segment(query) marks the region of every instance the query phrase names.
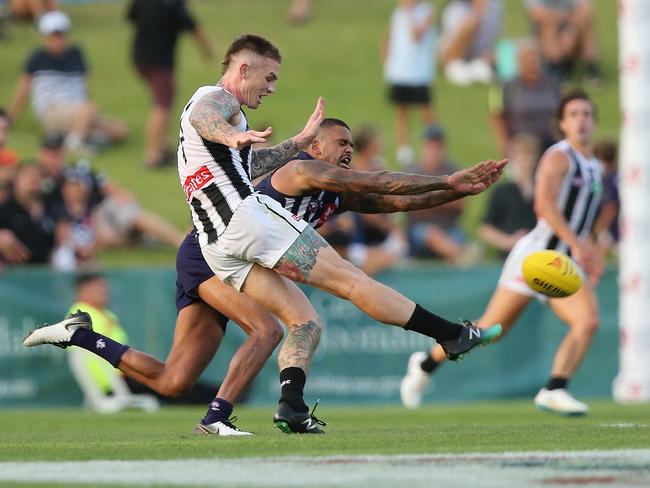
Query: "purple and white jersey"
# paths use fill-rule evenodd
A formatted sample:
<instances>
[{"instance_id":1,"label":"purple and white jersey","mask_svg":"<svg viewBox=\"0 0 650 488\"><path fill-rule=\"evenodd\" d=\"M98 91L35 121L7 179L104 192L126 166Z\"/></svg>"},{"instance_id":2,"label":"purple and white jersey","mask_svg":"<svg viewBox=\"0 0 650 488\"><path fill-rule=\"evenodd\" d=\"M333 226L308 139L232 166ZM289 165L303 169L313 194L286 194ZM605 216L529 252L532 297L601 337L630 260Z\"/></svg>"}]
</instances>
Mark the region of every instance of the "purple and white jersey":
<instances>
[{"instance_id":1,"label":"purple and white jersey","mask_svg":"<svg viewBox=\"0 0 650 488\"><path fill-rule=\"evenodd\" d=\"M297 196L286 195L273 188L271 180L274 173L270 174L257 184L255 188L258 192L265 194L277 201L288 211L306 221L311 226L316 229L321 226L335 214L342 202L342 194L325 190L318 190L314 193ZM305 152L299 152L294 159L303 160L315 159Z\"/></svg>"}]
</instances>

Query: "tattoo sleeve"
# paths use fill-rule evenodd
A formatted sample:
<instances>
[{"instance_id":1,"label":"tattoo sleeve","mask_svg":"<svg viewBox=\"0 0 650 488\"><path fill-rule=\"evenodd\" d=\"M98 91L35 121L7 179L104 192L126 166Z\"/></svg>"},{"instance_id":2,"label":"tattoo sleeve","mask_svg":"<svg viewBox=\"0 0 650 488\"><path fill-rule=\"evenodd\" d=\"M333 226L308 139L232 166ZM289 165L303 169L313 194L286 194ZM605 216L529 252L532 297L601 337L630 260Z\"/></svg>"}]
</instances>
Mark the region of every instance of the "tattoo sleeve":
<instances>
[{"instance_id":1,"label":"tattoo sleeve","mask_svg":"<svg viewBox=\"0 0 650 488\"><path fill-rule=\"evenodd\" d=\"M190 122L200 136L208 140L230 146L231 137L239 133L237 129L230 124L230 120L239 110L239 104L233 96L223 91L207 94L198 100L190 115Z\"/></svg>"},{"instance_id":2,"label":"tattoo sleeve","mask_svg":"<svg viewBox=\"0 0 650 488\"><path fill-rule=\"evenodd\" d=\"M280 274L294 281L308 283L312 270L316 263L319 250L327 246L325 240L308 225L303 231L298 238L285 253L274 267Z\"/></svg>"},{"instance_id":3,"label":"tattoo sleeve","mask_svg":"<svg viewBox=\"0 0 650 488\"><path fill-rule=\"evenodd\" d=\"M308 160L296 166L296 171L301 175L308 186L315 188L338 192L363 193L372 193L388 195L413 195L426 192L449 189L448 176L432 176L386 171L368 172L345 169L324 161L314 160Z\"/></svg>"},{"instance_id":4,"label":"tattoo sleeve","mask_svg":"<svg viewBox=\"0 0 650 488\"><path fill-rule=\"evenodd\" d=\"M463 197L464 195L451 191L433 191L414 195L408 195L400 196L373 194L346 194L338 211L353 211L361 213L381 213L404 212L425 209L435 207Z\"/></svg>"},{"instance_id":5,"label":"tattoo sleeve","mask_svg":"<svg viewBox=\"0 0 650 488\"><path fill-rule=\"evenodd\" d=\"M285 341L280 349L278 357L279 369L282 370L289 367L298 367L307 373L310 365L313 354L320 340L321 332L321 327L316 321L308 321L307 323L288 326L288 333Z\"/></svg>"},{"instance_id":6,"label":"tattoo sleeve","mask_svg":"<svg viewBox=\"0 0 650 488\"><path fill-rule=\"evenodd\" d=\"M252 165L252 179L256 178L272 171L282 166L293 159L293 157L299 152L299 147L293 138L284 141L277 145L269 148L264 148L254 151Z\"/></svg>"}]
</instances>

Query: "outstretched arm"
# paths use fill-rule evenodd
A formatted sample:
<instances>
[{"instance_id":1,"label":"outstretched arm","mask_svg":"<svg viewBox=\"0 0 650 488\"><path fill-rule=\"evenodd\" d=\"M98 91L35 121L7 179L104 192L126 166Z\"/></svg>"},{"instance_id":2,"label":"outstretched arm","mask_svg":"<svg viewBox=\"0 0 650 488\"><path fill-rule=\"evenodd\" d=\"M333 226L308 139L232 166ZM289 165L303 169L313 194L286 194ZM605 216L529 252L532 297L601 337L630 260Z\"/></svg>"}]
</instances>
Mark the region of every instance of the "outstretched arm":
<instances>
[{"instance_id":1,"label":"outstretched arm","mask_svg":"<svg viewBox=\"0 0 650 488\"><path fill-rule=\"evenodd\" d=\"M486 161L455 173L450 176L430 176L386 171L366 172L346 169L323 161L313 160L297 161L292 167L292 191L304 191L312 189L320 189L339 192L362 193L373 193L389 195L413 195L430 191L447 190L463 195L480 193L492 184L501 174L506 161Z\"/></svg>"},{"instance_id":2,"label":"outstretched arm","mask_svg":"<svg viewBox=\"0 0 650 488\"><path fill-rule=\"evenodd\" d=\"M404 212L425 209L435 207L464 197L465 195L450 191L433 191L412 195L405 195L401 196L393 195L383 195L371 193L364 194L352 193L346 194L341 205L338 210L339 213L345 211L352 211L371 214L380 213Z\"/></svg>"},{"instance_id":3,"label":"outstretched arm","mask_svg":"<svg viewBox=\"0 0 650 488\"><path fill-rule=\"evenodd\" d=\"M242 132L233 126L233 121L239 116L240 106L236 98L228 92L224 90L210 93L199 99L192 110L189 121L200 136L209 141L220 143L232 148L239 149L255 143L263 143L271 133L271 127L262 132L250 130Z\"/></svg>"},{"instance_id":4,"label":"outstretched arm","mask_svg":"<svg viewBox=\"0 0 650 488\"><path fill-rule=\"evenodd\" d=\"M292 160L295 155L300 151L306 149L308 146L317 135L322 121L324 117L324 99L319 97L314 111L301 132L292 138L284 141L276 146L255 150L253 154L252 169L252 178L254 179L272 171Z\"/></svg>"},{"instance_id":5,"label":"outstretched arm","mask_svg":"<svg viewBox=\"0 0 650 488\"><path fill-rule=\"evenodd\" d=\"M398 195L415 194L433 190L444 190L449 188L447 176L429 176L387 171L366 172L346 169L324 161L316 160L307 160L305 161L297 161L293 167L294 178L296 189L302 191L313 189L319 189L337 192L366 193L373 193Z\"/></svg>"}]
</instances>

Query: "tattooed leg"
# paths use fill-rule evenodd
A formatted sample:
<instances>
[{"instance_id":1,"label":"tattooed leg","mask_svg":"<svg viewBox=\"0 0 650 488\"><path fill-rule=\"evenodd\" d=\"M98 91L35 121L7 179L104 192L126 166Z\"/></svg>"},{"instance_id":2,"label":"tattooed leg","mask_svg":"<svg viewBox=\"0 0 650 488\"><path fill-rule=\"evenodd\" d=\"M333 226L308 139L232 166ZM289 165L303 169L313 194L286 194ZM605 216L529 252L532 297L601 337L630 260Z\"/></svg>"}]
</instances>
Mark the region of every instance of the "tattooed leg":
<instances>
[{"instance_id":1,"label":"tattooed leg","mask_svg":"<svg viewBox=\"0 0 650 488\"><path fill-rule=\"evenodd\" d=\"M379 322L403 327L408 321L415 309L415 303L394 290L374 280L336 253L311 227L307 227L273 268L280 274L292 280L308 284L350 301L367 314Z\"/></svg>"},{"instance_id":2,"label":"tattooed leg","mask_svg":"<svg viewBox=\"0 0 650 488\"><path fill-rule=\"evenodd\" d=\"M320 324L313 320L302 324L288 326L288 333L286 339L279 352L278 361L280 371L290 367L296 367L302 369L307 375L311 363L311 359L319 343L322 329Z\"/></svg>"},{"instance_id":3,"label":"tattooed leg","mask_svg":"<svg viewBox=\"0 0 650 488\"><path fill-rule=\"evenodd\" d=\"M327 242L308 225L303 231L298 238L277 263L274 269L284 276L294 281L305 283L309 282L312 270L316 264L319 250L328 246Z\"/></svg>"}]
</instances>

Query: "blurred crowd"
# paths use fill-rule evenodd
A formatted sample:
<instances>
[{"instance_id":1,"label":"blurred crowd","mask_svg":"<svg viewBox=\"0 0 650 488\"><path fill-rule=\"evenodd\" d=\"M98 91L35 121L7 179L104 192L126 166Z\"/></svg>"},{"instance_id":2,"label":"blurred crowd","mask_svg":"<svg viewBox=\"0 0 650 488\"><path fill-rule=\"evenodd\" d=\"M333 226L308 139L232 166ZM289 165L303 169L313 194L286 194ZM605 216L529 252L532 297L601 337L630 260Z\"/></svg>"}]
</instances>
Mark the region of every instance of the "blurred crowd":
<instances>
[{"instance_id":1,"label":"blurred crowd","mask_svg":"<svg viewBox=\"0 0 650 488\"><path fill-rule=\"evenodd\" d=\"M398 165L404 171L437 176L453 172L457 167L447 148L450 135L434 106L438 71L448 83L460 87L476 84L488 85L485 105L475 110L486 114L486 130L491 130L499 155L510 159L506 181L491 191L474 241L460 226L464 210L464 200L406 215L343 215L324 226L322 233L341 254L371 274L409 259L430 258L456 265L474 264L488 255L505 256L517 240L536 224L533 203L535 169L542 152L558 139L554 121L556 107L566 84L582 83L597 87L602 81L594 24L594 0L522 0L530 29L528 38L502 39L501 30L506 12L504 0L448 0L438 13L433 1L397 0L380 43L388 101L394 108L394 154L386 154L387 136L374 126L356 127L352 168L370 172ZM92 168L93 155L123 142L130 134L125 122L100 112L87 90L88 67L83 48L69 41L70 21L55 0L10 0L0 4L0 38L5 32L7 19L33 19L43 42L27 54L13 94L0 112L0 264L51 264L58 270L94 266L100 249L157 241L177 247L184 235L161 217L143 209L131 193ZM129 0L125 18L133 26L132 59L134 70L151 92L151 108L145 121L142 162L147 169L175 165L176 153L167 137L174 98L175 45L184 31L194 39L205 61L215 61L211 45L184 0ZM605 201L597 227L599 240L610 248L616 246L618 206L617 148L615 141L602 141L596 149L606 168ZM7 133L20 116L28 99L43 136L35 157L25 158L6 146ZM325 1L287 0L287 20L295 25L318 21L318 9L326 9ZM418 113L422 132L411 126L411 111ZM416 142L411 135L421 132Z\"/></svg>"},{"instance_id":2,"label":"blurred crowd","mask_svg":"<svg viewBox=\"0 0 650 488\"><path fill-rule=\"evenodd\" d=\"M41 37L41 44L28 52L7 109L0 109L0 265L48 264L59 270L96 268L99 250L120 246L149 245L156 242L178 248L185 235L160 216L142 208L134 195L92 168L93 155L123 142L130 134L125 122L101 113L88 92L88 64L82 47L70 41L71 20L53 0L11 0L2 8L0 34L5 32L7 19L33 21ZM173 74L175 45L180 32L190 31L208 60L213 54L205 36L182 0L164 1L134 0L129 3L127 18L134 28L132 59L136 71L151 91L152 106L145 124L143 164L150 169L175 163L175 150L170 149L167 139L174 88ZM34 148L35 156L25 158L5 146L11 125L19 120L28 99L41 132L40 147Z\"/></svg>"}]
</instances>

